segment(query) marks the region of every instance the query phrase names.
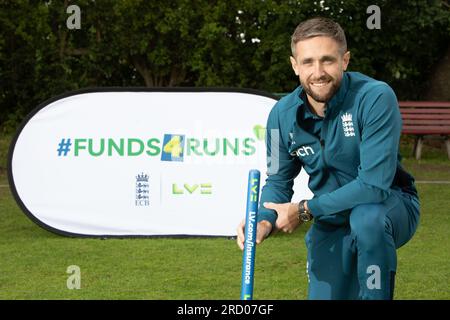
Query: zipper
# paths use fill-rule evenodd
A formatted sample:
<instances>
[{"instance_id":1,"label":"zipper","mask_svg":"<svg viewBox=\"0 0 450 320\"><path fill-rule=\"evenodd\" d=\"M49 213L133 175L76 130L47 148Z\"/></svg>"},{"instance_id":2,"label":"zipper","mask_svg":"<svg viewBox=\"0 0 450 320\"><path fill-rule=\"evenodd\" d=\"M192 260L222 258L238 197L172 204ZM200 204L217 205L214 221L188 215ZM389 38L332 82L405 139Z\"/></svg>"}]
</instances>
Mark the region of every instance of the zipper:
<instances>
[{"instance_id":1,"label":"zipper","mask_svg":"<svg viewBox=\"0 0 450 320\"><path fill-rule=\"evenodd\" d=\"M334 173L334 170L330 170L327 163L325 155L325 140L323 137L325 136L324 127L325 129L326 119L323 120L323 121L320 137L321 155L324 167L324 169L328 175L331 174L336 180L340 188L341 187L343 186L340 179L337 174Z\"/></svg>"}]
</instances>

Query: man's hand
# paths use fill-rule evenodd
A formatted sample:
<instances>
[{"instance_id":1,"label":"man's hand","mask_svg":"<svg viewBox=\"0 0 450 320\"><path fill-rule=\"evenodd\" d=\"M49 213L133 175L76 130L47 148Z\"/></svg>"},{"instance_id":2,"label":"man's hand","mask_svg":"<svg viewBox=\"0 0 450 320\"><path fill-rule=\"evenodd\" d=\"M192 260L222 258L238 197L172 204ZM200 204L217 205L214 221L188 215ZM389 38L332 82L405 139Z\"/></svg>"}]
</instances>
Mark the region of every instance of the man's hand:
<instances>
[{"instance_id":1,"label":"man's hand","mask_svg":"<svg viewBox=\"0 0 450 320\"><path fill-rule=\"evenodd\" d=\"M259 244L269 235L272 229L272 226L270 222L263 220L258 223L257 226L256 243ZM240 249L242 250L244 249L245 235L245 219L243 219L239 225L237 229L237 243Z\"/></svg>"},{"instance_id":2,"label":"man's hand","mask_svg":"<svg viewBox=\"0 0 450 320\"><path fill-rule=\"evenodd\" d=\"M288 233L292 233L302 222L298 218L298 207L296 203L286 203L280 204L269 202L265 202L264 205L265 208L271 209L276 211L278 215L276 222L276 228Z\"/></svg>"}]
</instances>

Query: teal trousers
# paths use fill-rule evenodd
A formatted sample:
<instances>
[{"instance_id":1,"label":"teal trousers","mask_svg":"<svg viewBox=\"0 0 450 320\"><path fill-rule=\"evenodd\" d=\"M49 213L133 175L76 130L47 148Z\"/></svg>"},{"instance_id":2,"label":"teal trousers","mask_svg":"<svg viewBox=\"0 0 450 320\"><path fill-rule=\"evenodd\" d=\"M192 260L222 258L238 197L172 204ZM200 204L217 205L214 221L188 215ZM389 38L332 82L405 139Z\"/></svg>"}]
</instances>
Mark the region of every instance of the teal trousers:
<instances>
[{"instance_id":1,"label":"teal trousers","mask_svg":"<svg viewBox=\"0 0 450 320\"><path fill-rule=\"evenodd\" d=\"M304 238L308 251L307 261L308 289L308 299L334 300L353 299L393 299L397 259L396 250L411 239L417 228L419 221L419 201L417 197L393 188L391 194L383 203L358 205L351 210L347 222L341 225L332 225L318 222L314 222Z\"/></svg>"}]
</instances>

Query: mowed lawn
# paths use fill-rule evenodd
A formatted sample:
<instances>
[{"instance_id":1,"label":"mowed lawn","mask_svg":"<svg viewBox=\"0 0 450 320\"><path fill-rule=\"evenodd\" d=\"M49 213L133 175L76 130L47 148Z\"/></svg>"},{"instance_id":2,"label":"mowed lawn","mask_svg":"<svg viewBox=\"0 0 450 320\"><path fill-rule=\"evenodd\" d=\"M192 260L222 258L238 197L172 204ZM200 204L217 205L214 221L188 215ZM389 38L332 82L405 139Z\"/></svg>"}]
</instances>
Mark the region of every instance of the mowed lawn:
<instances>
[{"instance_id":1,"label":"mowed lawn","mask_svg":"<svg viewBox=\"0 0 450 320\"><path fill-rule=\"evenodd\" d=\"M180 239L162 238L130 239L87 239L62 237L51 233L36 225L25 216L16 204L8 187L2 186L0 192L0 299L230 299L239 299L240 289L242 254L236 245L235 240L223 238L192 238ZM422 214L419 228L412 241L398 250L398 271L396 281L395 299L450 299L450 184L418 183L422 207ZM280 234L271 238L258 247L256 257L254 299L305 299L307 294L307 279L305 271L306 251L303 239L307 226L303 226L291 235ZM413 159L406 159L405 166L413 172L419 181L432 180L450 181L450 162L440 155L430 160L417 161ZM79 266L81 271L81 289L67 289L67 281L70 275L66 271L70 265ZM0 174L0 185L8 184L4 169Z\"/></svg>"}]
</instances>

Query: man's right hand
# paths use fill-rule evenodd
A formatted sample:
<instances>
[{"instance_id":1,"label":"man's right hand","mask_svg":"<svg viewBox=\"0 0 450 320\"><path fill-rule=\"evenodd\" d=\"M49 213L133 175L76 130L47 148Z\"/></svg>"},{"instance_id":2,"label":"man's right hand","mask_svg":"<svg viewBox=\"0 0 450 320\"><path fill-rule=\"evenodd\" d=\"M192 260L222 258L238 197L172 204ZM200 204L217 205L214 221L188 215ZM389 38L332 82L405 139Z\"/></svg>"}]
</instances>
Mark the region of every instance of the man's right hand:
<instances>
[{"instance_id":1,"label":"man's right hand","mask_svg":"<svg viewBox=\"0 0 450 320\"><path fill-rule=\"evenodd\" d=\"M257 224L257 228L256 243L259 244L269 235L272 230L272 225L269 221L262 220ZM243 219L239 225L237 229L237 243L240 249L242 250L244 249L245 235L245 219Z\"/></svg>"}]
</instances>

